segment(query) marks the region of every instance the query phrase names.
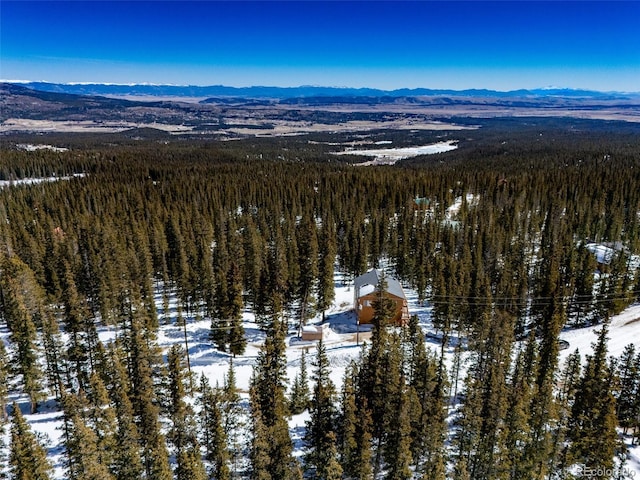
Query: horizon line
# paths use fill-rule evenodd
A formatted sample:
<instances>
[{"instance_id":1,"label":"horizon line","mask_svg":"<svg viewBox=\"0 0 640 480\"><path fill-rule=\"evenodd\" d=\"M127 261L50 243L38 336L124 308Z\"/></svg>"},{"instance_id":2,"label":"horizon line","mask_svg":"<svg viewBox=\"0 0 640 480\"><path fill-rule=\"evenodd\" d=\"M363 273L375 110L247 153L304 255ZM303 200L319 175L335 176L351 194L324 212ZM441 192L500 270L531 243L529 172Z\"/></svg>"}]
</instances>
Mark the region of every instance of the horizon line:
<instances>
[{"instance_id":1,"label":"horizon line","mask_svg":"<svg viewBox=\"0 0 640 480\"><path fill-rule=\"evenodd\" d=\"M372 87L361 87L326 85L301 84L294 86L262 85L239 86L220 84L180 84L145 82L129 82L125 83L111 82L87 81L56 82L45 80L0 79L0 83L17 84L29 84L42 83L52 85L83 86L95 85L106 86L131 87L139 86L144 87L169 87L182 88L193 87L202 88L219 87L237 89L264 88L285 89L311 88L345 90L373 90L383 92L395 92L401 90L442 90L455 92L476 91L487 91L501 93L511 93L521 91L551 91L558 90L562 91L587 92L606 94L640 94L640 90L636 91L604 90L595 89L552 85L540 87L528 88L524 87L507 90L501 90L484 87L477 87L460 89L450 88L415 87L402 87L391 89Z\"/></svg>"}]
</instances>

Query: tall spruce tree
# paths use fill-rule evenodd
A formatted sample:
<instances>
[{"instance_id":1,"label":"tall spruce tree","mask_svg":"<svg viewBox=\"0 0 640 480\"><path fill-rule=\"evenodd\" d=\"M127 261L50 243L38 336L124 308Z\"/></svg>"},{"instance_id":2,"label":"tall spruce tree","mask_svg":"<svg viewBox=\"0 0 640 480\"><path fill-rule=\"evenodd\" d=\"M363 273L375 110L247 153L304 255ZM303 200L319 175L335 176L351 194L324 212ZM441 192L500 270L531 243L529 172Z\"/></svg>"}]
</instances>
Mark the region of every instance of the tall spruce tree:
<instances>
[{"instance_id":1,"label":"tall spruce tree","mask_svg":"<svg viewBox=\"0 0 640 480\"><path fill-rule=\"evenodd\" d=\"M615 395L616 401L616 414L620 425L625 433L634 425L640 415L637 404L639 399L640 387L640 354L636 355L635 344L629 344L625 348L616 366L619 387Z\"/></svg>"},{"instance_id":2,"label":"tall spruce tree","mask_svg":"<svg viewBox=\"0 0 640 480\"><path fill-rule=\"evenodd\" d=\"M617 421L615 413L615 399L612 393L613 383L613 373L611 367L607 362L608 321L604 323L598 334L598 339L593 347L593 355L587 357L587 363L576 391L575 399L571 413L569 436L572 442L570 449L570 459L587 467L604 471L613 468L613 459L618 443L618 437L616 431Z\"/></svg>"},{"instance_id":3,"label":"tall spruce tree","mask_svg":"<svg viewBox=\"0 0 640 480\"><path fill-rule=\"evenodd\" d=\"M351 478L356 475L357 469L357 461L356 457L357 447L357 421L356 384L357 366L353 360L352 363L346 368L343 380L340 399L341 409L338 423L339 435L338 439L340 447L339 450L340 460L344 473L347 478Z\"/></svg>"},{"instance_id":4,"label":"tall spruce tree","mask_svg":"<svg viewBox=\"0 0 640 480\"><path fill-rule=\"evenodd\" d=\"M4 343L5 342L0 340L0 426L8 421L7 402L9 389L8 386L8 381L10 376L9 365L9 360Z\"/></svg>"},{"instance_id":5,"label":"tall spruce tree","mask_svg":"<svg viewBox=\"0 0 640 480\"><path fill-rule=\"evenodd\" d=\"M63 392L62 399L62 405L64 413L64 429L67 477L71 480L110 480L114 478L103 456L104 452L100 451L98 437L91 425L85 420L86 399L72 393Z\"/></svg>"},{"instance_id":6,"label":"tall spruce tree","mask_svg":"<svg viewBox=\"0 0 640 480\"><path fill-rule=\"evenodd\" d=\"M18 405L14 402L10 434L11 438L9 458L9 470L10 478L16 480L49 480L53 472L52 466L48 460L45 448L39 443L22 414Z\"/></svg>"},{"instance_id":7,"label":"tall spruce tree","mask_svg":"<svg viewBox=\"0 0 640 480\"><path fill-rule=\"evenodd\" d=\"M131 390L130 394L142 448L142 456L145 472L147 477L159 480L169 480L173 477L169 464L169 457L164 436L161 431L159 420L159 408L156 402L156 393L154 383L154 367L157 363L153 350L153 344L151 332L145 331L142 320L134 315L130 319L130 331L126 339L126 346L128 353L128 365Z\"/></svg>"},{"instance_id":8,"label":"tall spruce tree","mask_svg":"<svg viewBox=\"0 0 640 480\"><path fill-rule=\"evenodd\" d=\"M46 374L49 390L53 392L57 399L61 397L61 389L64 379L64 373L67 369L66 361L64 353L64 344L54 313L47 309L41 313L42 329L42 341L45 354L46 364Z\"/></svg>"},{"instance_id":9,"label":"tall spruce tree","mask_svg":"<svg viewBox=\"0 0 640 480\"><path fill-rule=\"evenodd\" d=\"M458 463L464 462L465 468L474 479L491 479L496 477L498 468L498 454L501 444L501 431L507 408L507 377L510 364L514 325L514 319L510 314L498 311L489 319L484 319L485 325L479 329L488 333L480 345L476 343L473 363L469 370L465 391L465 400L461 408L456 436L457 458Z\"/></svg>"},{"instance_id":10,"label":"tall spruce tree","mask_svg":"<svg viewBox=\"0 0 640 480\"><path fill-rule=\"evenodd\" d=\"M335 232L333 226L328 219L324 219L321 233L320 244L319 277L317 285L317 308L322 314L322 320L324 323L326 311L331 305L335 298L334 277L334 267L336 256Z\"/></svg>"},{"instance_id":11,"label":"tall spruce tree","mask_svg":"<svg viewBox=\"0 0 640 480\"><path fill-rule=\"evenodd\" d=\"M412 390L406 387L404 378L400 378L400 389L392 401L392 406L394 413L391 418L390 426L386 441L384 454L386 463L387 471L385 478L389 480L409 480L412 476L412 472L410 467L413 463L411 452L411 413L410 415L412 396L408 393Z\"/></svg>"},{"instance_id":12,"label":"tall spruce tree","mask_svg":"<svg viewBox=\"0 0 640 480\"><path fill-rule=\"evenodd\" d=\"M89 376L91 368L90 361L92 343L87 330L93 330L93 324L89 318L90 313L84 300L78 291L72 270L70 265L65 264L63 282L64 327L69 338L66 356L73 374L73 379L76 383L78 391L88 389Z\"/></svg>"},{"instance_id":13,"label":"tall spruce tree","mask_svg":"<svg viewBox=\"0 0 640 480\"><path fill-rule=\"evenodd\" d=\"M227 283L227 293L228 297L227 304L227 314L229 318L229 330L228 337L229 351L234 356L243 354L245 350L247 341L242 323L243 297L242 292L242 281L240 269L236 261L232 261L230 266Z\"/></svg>"},{"instance_id":14,"label":"tall spruce tree","mask_svg":"<svg viewBox=\"0 0 640 480\"><path fill-rule=\"evenodd\" d=\"M336 431L337 410L335 404L336 391L330 376L330 367L324 344L321 339L317 345L317 352L312 364L314 368L312 379L314 383L312 396L309 405L310 418L307 422L304 439L306 447L305 462L306 469L319 480L324 480L340 478L343 469L338 463L336 443L337 436Z\"/></svg>"},{"instance_id":15,"label":"tall spruce tree","mask_svg":"<svg viewBox=\"0 0 640 480\"><path fill-rule=\"evenodd\" d=\"M177 465L175 471L176 480L204 480L206 475L200 452L200 447L197 437L193 410L185 400L186 394L185 383L186 379L184 357L184 352L179 345L174 345L168 353L169 388L170 400L169 414L172 424L168 434L168 439L173 446Z\"/></svg>"},{"instance_id":16,"label":"tall spruce tree","mask_svg":"<svg viewBox=\"0 0 640 480\"><path fill-rule=\"evenodd\" d=\"M227 439L227 448L229 452L231 467L231 474L235 477L238 467L238 462L241 456L243 447L243 435L245 423L244 416L244 410L236 383L236 377L233 359L230 359L228 371L224 379L224 383L221 392L221 405L222 421L224 433Z\"/></svg>"},{"instance_id":17,"label":"tall spruce tree","mask_svg":"<svg viewBox=\"0 0 640 480\"><path fill-rule=\"evenodd\" d=\"M229 453L227 445L228 442L223 423L223 416L221 408L222 393L217 389L213 389L203 374L200 381L200 396L199 401L201 408L199 413L200 423L200 440L205 452L204 458L209 464L208 470L210 478L214 478L218 480L229 480L231 477L229 466Z\"/></svg>"},{"instance_id":18,"label":"tall spruce tree","mask_svg":"<svg viewBox=\"0 0 640 480\"><path fill-rule=\"evenodd\" d=\"M96 444L99 454L99 461L108 467L111 472L115 470L114 466L116 462L117 451L120 447L117 443L117 424L116 411L112 406L104 383L101 376L94 372L89 378L88 405L87 414L88 420L96 436Z\"/></svg>"},{"instance_id":19,"label":"tall spruce tree","mask_svg":"<svg viewBox=\"0 0 640 480\"><path fill-rule=\"evenodd\" d=\"M291 413L295 415L301 413L309 407L310 403L310 393L308 383L308 379L306 363L306 351L303 349L300 356L300 364L299 371L294 380L291 389L289 401L289 408Z\"/></svg>"},{"instance_id":20,"label":"tall spruce tree","mask_svg":"<svg viewBox=\"0 0 640 480\"><path fill-rule=\"evenodd\" d=\"M299 321L299 334L301 334L302 325L306 324L308 319L313 316L313 308L315 304L314 294L317 289L317 283L319 270L318 263L318 245L316 227L315 223L311 217L305 217L301 221L296 230L299 260L298 261L300 271L297 289L297 298L300 306Z\"/></svg>"},{"instance_id":21,"label":"tall spruce tree","mask_svg":"<svg viewBox=\"0 0 640 480\"><path fill-rule=\"evenodd\" d=\"M507 383L507 408L504 420L504 428L500 435L500 448L498 464L498 476L512 480L531 476L532 463L526 455L527 451L521 448L526 442L530 433L529 422L531 400L535 375L535 358L536 350L535 337L532 331L525 349L519 350L516 356L512 371Z\"/></svg>"},{"instance_id":22,"label":"tall spruce tree","mask_svg":"<svg viewBox=\"0 0 640 480\"><path fill-rule=\"evenodd\" d=\"M4 257L4 261L0 268L0 296L3 308L3 316L11 333L9 338L14 345L14 353L11 359L14 374L19 376L23 390L29 395L32 413L36 412L39 402L44 399L43 384L43 373L39 359L41 349L39 344L36 321L37 317L36 313L42 310L43 293L31 269L17 257Z\"/></svg>"},{"instance_id":23,"label":"tall spruce tree","mask_svg":"<svg viewBox=\"0 0 640 480\"><path fill-rule=\"evenodd\" d=\"M138 429L135 423L134 410L130 397L129 377L119 357L119 351L112 346L108 352L109 362L108 373L110 381L108 383L109 396L115 409L117 421L117 429L115 437L117 447L114 458L112 469L117 480L135 480L143 477L143 470Z\"/></svg>"},{"instance_id":24,"label":"tall spruce tree","mask_svg":"<svg viewBox=\"0 0 640 480\"><path fill-rule=\"evenodd\" d=\"M253 427L251 454L252 469L254 478L266 478L287 480L299 478L300 472L297 462L292 455L293 448L286 418L288 412L285 394L286 362L284 338L285 328L278 316L274 316L268 329L267 336L258 356L250 388L250 398Z\"/></svg>"}]
</instances>

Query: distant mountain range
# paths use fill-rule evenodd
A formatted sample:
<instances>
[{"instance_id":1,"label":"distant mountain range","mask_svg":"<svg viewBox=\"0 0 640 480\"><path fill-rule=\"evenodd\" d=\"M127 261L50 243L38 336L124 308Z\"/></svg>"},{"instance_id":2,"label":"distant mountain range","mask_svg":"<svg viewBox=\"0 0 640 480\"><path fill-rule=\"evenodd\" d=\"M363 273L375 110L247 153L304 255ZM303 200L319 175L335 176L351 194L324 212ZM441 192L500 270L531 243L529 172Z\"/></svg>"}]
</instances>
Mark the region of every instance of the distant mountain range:
<instances>
[{"instance_id":1,"label":"distant mountain range","mask_svg":"<svg viewBox=\"0 0 640 480\"><path fill-rule=\"evenodd\" d=\"M630 95L559 89L521 90L509 92L499 92L488 90L445 90L405 89L390 91L363 89L312 87L280 88L276 87L226 87L78 84L29 83L0 83L0 136L14 132L119 132L134 129L137 137L142 129L153 129L176 134L211 135L227 138L242 136L295 134L314 131L350 131L355 128L364 129L443 128L432 124L453 119L456 124L465 118L474 126L479 118L512 117L568 117L597 120L618 120L640 124L640 94Z\"/></svg>"},{"instance_id":2,"label":"distant mountain range","mask_svg":"<svg viewBox=\"0 0 640 480\"><path fill-rule=\"evenodd\" d=\"M386 90L367 88L329 87L315 86L281 87L264 86L234 87L220 85L204 86L192 86L136 84L65 83L30 82L15 82L25 87L40 91L81 95L184 97L203 97L267 98L278 99L321 97L420 97L428 96L505 98L542 97L585 98L604 100L622 99L640 96L640 93L602 92L588 90L561 88L521 89L506 92L484 89L453 90L445 89L429 89L425 88Z\"/></svg>"}]
</instances>

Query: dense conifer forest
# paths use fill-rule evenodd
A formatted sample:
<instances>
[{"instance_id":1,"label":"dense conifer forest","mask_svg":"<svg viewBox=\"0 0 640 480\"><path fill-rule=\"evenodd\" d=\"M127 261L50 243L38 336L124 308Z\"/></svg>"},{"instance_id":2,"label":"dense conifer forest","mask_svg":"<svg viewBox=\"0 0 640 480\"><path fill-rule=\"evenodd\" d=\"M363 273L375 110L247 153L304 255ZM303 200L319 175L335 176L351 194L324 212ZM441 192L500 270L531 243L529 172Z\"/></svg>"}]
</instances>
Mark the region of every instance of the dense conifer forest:
<instances>
[{"instance_id":1,"label":"dense conifer forest","mask_svg":"<svg viewBox=\"0 0 640 480\"><path fill-rule=\"evenodd\" d=\"M7 466L0 474L9 479L52 479L45 449L22 417L52 398L63 412L65 479L261 479L493 479L606 478L623 471L623 435L640 440L640 352L633 337L621 358L607 355L608 319L640 298L640 136L637 128L603 122L522 120L487 121L485 129L455 132L375 132L369 135L408 144L444 136L460 141L457 151L405 160L393 166L359 167L328 153L331 135L215 142L66 137L67 152L19 151L5 138L0 153L0 180L58 176L66 180L0 187L0 328L8 334L0 352L0 421L9 445L0 446ZM393 314L380 288L371 339L337 387L329 377L330 367L322 341L307 357L299 377L285 378L285 337L328 309L334 299L334 271L353 277L382 266L430 305L441 348L429 349L415 316L404 329L386 325ZM195 315L211 320L210 343L232 357L243 355L247 342L242 321L243 311L253 312L266 337L256 363L249 393L237 391L232 362L224 386L190 375L188 345L177 344L163 353L155 340L163 319L157 314L159 293L165 310L173 297L178 299L178 322ZM591 356L573 352L565 364L558 361L560 331L590 325L601 325ZM287 417L308 410L304 456L294 457ZM444 364L445 347L468 359L464 375ZM116 328L115 341L101 342L97 329L105 324ZM601 262L587 244L607 245L611 254ZM462 205L453 217L447 209L459 198ZM428 207L415 208L415 197L428 199Z\"/></svg>"}]
</instances>

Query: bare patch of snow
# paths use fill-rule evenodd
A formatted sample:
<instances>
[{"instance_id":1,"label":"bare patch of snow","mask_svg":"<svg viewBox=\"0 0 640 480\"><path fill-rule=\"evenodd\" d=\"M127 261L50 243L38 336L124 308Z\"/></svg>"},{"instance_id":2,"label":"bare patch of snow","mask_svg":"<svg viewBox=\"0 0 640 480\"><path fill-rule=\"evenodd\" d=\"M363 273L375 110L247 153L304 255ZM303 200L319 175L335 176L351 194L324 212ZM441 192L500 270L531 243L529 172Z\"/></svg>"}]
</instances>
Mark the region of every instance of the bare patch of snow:
<instances>
[{"instance_id":1,"label":"bare patch of snow","mask_svg":"<svg viewBox=\"0 0 640 480\"><path fill-rule=\"evenodd\" d=\"M27 151L35 151L44 149L49 150L56 152L65 152L70 149L62 147L57 147L50 145L45 145L23 144L18 144L15 146L19 149Z\"/></svg>"},{"instance_id":2,"label":"bare patch of snow","mask_svg":"<svg viewBox=\"0 0 640 480\"><path fill-rule=\"evenodd\" d=\"M348 150L340 152L334 152L335 155L357 155L374 157L374 160L357 164L359 166L382 165L392 165L400 160L421 155L427 155L441 153L454 150L458 147L455 140L440 142L433 144L421 146L400 148L378 149Z\"/></svg>"},{"instance_id":3,"label":"bare patch of snow","mask_svg":"<svg viewBox=\"0 0 640 480\"><path fill-rule=\"evenodd\" d=\"M79 173L69 176L64 176L56 177L58 176L46 177L37 177L27 178L12 180L0 180L0 188L22 185L32 185L44 182L50 182L62 180L69 180L73 178L81 178L86 175L83 173Z\"/></svg>"},{"instance_id":4,"label":"bare patch of snow","mask_svg":"<svg viewBox=\"0 0 640 480\"><path fill-rule=\"evenodd\" d=\"M447 219L450 219L458 213L462 205L462 197L460 196L455 199L454 203L447 208L446 215ZM476 206L479 201L479 196L471 193L467 193L465 198L467 205L472 206Z\"/></svg>"}]
</instances>

